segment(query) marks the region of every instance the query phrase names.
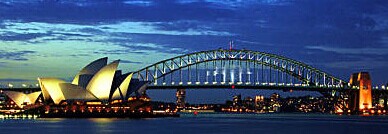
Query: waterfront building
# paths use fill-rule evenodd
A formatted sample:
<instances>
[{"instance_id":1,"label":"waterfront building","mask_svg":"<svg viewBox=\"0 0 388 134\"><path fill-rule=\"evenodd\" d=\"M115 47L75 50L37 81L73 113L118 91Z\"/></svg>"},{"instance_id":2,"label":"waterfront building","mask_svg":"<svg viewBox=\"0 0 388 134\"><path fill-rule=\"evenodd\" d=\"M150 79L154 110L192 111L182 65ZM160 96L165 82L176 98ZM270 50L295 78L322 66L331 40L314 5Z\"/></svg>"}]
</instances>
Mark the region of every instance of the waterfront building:
<instances>
[{"instance_id":1,"label":"waterfront building","mask_svg":"<svg viewBox=\"0 0 388 134\"><path fill-rule=\"evenodd\" d=\"M6 101L5 100L6 96L4 95L2 90L0 90L0 109L2 109L3 108Z\"/></svg>"},{"instance_id":2,"label":"waterfront building","mask_svg":"<svg viewBox=\"0 0 388 134\"><path fill-rule=\"evenodd\" d=\"M3 93L11 99L19 108L23 108L23 107L28 105L35 104L38 98L41 93L41 91L29 93L26 93L14 91L3 91ZM4 99L5 101L5 98Z\"/></svg>"},{"instance_id":3,"label":"waterfront building","mask_svg":"<svg viewBox=\"0 0 388 134\"><path fill-rule=\"evenodd\" d=\"M177 109L184 109L185 107L185 103L186 103L185 101L186 93L185 89L178 89L176 93L176 99L177 97L176 104Z\"/></svg>"},{"instance_id":4,"label":"waterfront building","mask_svg":"<svg viewBox=\"0 0 388 134\"><path fill-rule=\"evenodd\" d=\"M255 109L258 110L262 110L265 105L264 96L262 95L259 95L255 96Z\"/></svg>"},{"instance_id":5,"label":"waterfront building","mask_svg":"<svg viewBox=\"0 0 388 134\"><path fill-rule=\"evenodd\" d=\"M128 101L128 98L132 95L140 97L145 90L147 83L133 78L132 79L133 73L122 74L120 70L116 70L119 64L119 60L114 61L107 65L107 57L105 57L92 62L79 71L70 84L65 81L57 78L44 77L38 78L38 80L41 91L28 93L13 91L1 91L6 97L0 97L0 103L6 103L8 97L11 103L16 105L19 109L29 105L33 105L41 98L40 102L49 105L64 105L77 103L78 104L87 104L87 102L101 102L101 104L107 104L115 100L122 100ZM149 101L149 99L142 97L143 101Z\"/></svg>"},{"instance_id":6,"label":"waterfront building","mask_svg":"<svg viewBox=\"0 0 388 134\"><path fill-rule=\"evenodd\" d=\"M252 98L248 96L249 97L245 97L244 101L242 102L244 102L244 106L248 109L254 109L254 105L255 107L254 103L255 105L253 98Z\"/></svg>"},{"instance_id":7,"label":"waterfront building","mask_svg":"<svg viewBox=\"0 0 388 134\"><path fill-rule=\"evenodd\" d=\"M133 73L122 74L120 70L116 70L119 64L119 60L114 61L107 65L107 57L105 57L92 62L86 66L76 75L71 83L68 83L62 80L55 78L38 78L39 84L42 91L43 99L47 102L53 101L52 102L57 105L64 102L83 101L101 101L105 103L114 100L127 100L131 94L141 95L145 88L143 86L146 82L140 82L137 80L132 78Z\"/></svg>"},{"instance_id":8,"label":"waterfront building","mask_svg":"<svg viewBox=\"0 0 388 134\"><path fill-rule=\"evenodd\" d=\"M279 98L280 100L280 95L276 93L273 93L270 97L270 109L269 107L270 112L279 112L280 110L281 104L280 106L280 102Z\"/></svg>"},{"instance_id":9,"label":"waterfront building","mask_svg":"<svg viewBox=\"0 0 388 134\"><path fill-rule=\"evenodd\" d=\"M241 95L235 95L237 96L233 96L233 107L238 107L242 105L242 102Z\"/></svg>"}]
</instances>

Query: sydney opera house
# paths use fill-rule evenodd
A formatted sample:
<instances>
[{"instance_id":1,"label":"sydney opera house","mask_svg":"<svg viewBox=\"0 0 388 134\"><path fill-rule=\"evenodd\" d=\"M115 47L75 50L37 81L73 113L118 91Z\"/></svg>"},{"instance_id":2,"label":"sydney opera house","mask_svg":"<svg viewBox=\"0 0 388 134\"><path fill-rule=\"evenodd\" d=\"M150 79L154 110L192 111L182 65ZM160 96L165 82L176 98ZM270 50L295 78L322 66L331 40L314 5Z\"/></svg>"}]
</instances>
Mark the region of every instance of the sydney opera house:
<instances>
[{"instance_id":1,"label":"sydney opera house","mask_svg":"<svg viewBox=\"0 0 388 134\"><path fill-rule=\"evenodd\" d=\"M88 111L92 112L93 108L100 108L98 107L87 107L90 105L101 105L105 109L109 109L108 107L115 102L119 102L121 106L126 105L128 109L131 104L127 105L130 101L134 100L151 101L147 96L143 94L147 86L147 82L141 81L132 77L133 73L127 73L123 74L122 71L118 70L119 60L114 61L108 64L108 58L106 57L92 62L83 68L74 78L70 83L63 80L56 78L43 77L38 79L39 85L42 91L29 93L13 91L4 91L4 94L10 98L17 106L21 108L33 105L39 105L42 107L47 107L56 108L56 112L59 109L66 111L71 107L75 110Z\"/></svg>"},{"instance_id":2,"label":"sydney opera house","mask_svg":"<svg viewBox=\"0 0 388 134\"><path fill-rule=\"evenodd\" d=\"M120 70L116 70L119 64L119 60L114 61L108 64L107 63L107 57L96 60L85 67L76 75L71 83L67 83L61 79L53 78L38 78L39 84L41 88L43 97L45 101L51 101L56 104L59 104L63 102L80 101L97 101L108 102L112 100L127 100L131 94L139 95L145 90L146 86L145 82L140 82L136 79L132 79L133 73L122 74Z\"/></svg>"}]
</instances>

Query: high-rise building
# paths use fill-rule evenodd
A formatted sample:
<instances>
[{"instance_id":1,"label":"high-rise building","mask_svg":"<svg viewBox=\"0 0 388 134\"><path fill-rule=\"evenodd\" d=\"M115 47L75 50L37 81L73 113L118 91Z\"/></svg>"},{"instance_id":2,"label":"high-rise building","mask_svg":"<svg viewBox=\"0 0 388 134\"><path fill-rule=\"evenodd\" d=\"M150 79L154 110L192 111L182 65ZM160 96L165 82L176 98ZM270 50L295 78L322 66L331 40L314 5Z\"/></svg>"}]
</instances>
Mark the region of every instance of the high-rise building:
<instances>
[{"instance_id":1,"label":"high-rise building","mask_svg":"<svg viewBox=\"0 0 388 134\"><path fill-rule=\"evenodd\" d=\"M233 104L234 108L236 106L241 106L242 104L241 94L239 95L233 96Z\"/></svg>"},{"instance_id":2,"label":"high-rise building","mask_svg":"<svg viewBox=\"0 0 388 134\"><path fill-rule=\"evenodd\" d=\"M176 101L177 109L184 109L185 107L185 102L186 104L185 99L186 94L185 89L177 89L176 95L177 99Z\"/></svg>"},{"instance_id":3,"label":"high-rise building","mask_svg":"<svg viewBox=\"0 0 388 134\"><path fill-rule=\"evenodd\" d=\"M270 97L270 102L271 110L275 112L279 112L280 110L280 103L279 98L280 100L280 95L276 93L273 93Z\"/></svg>"},{"instance_id":4,"label":"high-rise building","mask_svg":"<svg viewBox=\"0 0 388 134\"><path fill-rule=\"evenodd\" d=\"M260 110L263 109L265 103L264 98L264 96L262 95L259 95L255 96L255 108L256 110Z\"/></svg>"},{"instance_id":5,"label":"high-rise building","mask_svg":"<svg viewBox=\"0 0 388 134\"><path fill-rule=\"evenodd\" d=\"M253 98L252 98L248 96L248 98L247 96L244 100L244 106L249 109L254 109L255 105Z\"/></svg>"},{"instance_id":6,"label":"high-rise building","mask_svg":"<svg viewBox=\"0 0 388 134\"><path fill-rule=\"evenodd\" d=\"M270 97L271 102L275 102L279 100L280 96L279 94L275 93L273 93Z\"/></svg>"}]
</instances>

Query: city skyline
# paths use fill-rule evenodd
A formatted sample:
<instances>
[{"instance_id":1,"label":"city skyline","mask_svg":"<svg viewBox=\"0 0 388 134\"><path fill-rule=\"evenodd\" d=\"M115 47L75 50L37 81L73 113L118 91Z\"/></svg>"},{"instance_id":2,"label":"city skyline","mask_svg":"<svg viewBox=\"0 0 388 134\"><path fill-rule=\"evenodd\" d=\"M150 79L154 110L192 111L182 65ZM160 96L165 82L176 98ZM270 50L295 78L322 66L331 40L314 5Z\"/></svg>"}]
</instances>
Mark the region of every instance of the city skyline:
<instances>
[{"instance_id":1,"label":"city skyline","mask_svg":"<svg viewBox=\"0 0 388 134\"><path fill-rule=\"evenodd\" d=\"M373 85L381 85L387 83L388 51L386 8L383 1L309 1L301 0L294 1L280 0L246 1L242 2L210 0L204 1L151 1L117 1L109 2L105 1L39 0L24 1L20 0L5 0L0 3L0 63L0 83L15 82L36 81L36 77L58 77L69 81L84 64L98 58L107 57L114 59L122 59L120 68L125 72L135 71L143 67L165 59L188 53L211 49L227 48L230 40L234 40L236 49L249 49L277 54L301 61L334 75L345 80L349 80L350 75L355 72L364 71L370 72Z\"/></svg>"}]
</instances>

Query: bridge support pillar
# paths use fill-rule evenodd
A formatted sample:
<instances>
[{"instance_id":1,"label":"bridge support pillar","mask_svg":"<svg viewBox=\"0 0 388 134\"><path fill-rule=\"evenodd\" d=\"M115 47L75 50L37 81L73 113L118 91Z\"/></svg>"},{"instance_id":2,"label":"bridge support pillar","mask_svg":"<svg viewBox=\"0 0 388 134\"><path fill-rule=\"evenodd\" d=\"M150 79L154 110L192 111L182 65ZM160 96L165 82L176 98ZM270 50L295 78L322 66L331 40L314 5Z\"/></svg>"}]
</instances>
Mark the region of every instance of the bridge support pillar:
<instances>
[{"instance_id":1,"label":"bridge support pillar","mask_svg":"<svg viewBox=\"0 0 388 134\"><path fill-rule=\"evenodd\" d=\"M369 73L365 72L359 72L361 73L356 73L351 76L350 83L352 86L356 86L360 89L354 98L357 100L352 100L356 102L356 105L354 105L359 112L363 112L365 110L371 109L372 107L372 92L371 79Z\"/></svg>"},{"instance_id":2,"label":"bridge support pillar","mask_svg":"<svg viewBox=\"0 0 388 134\"><path fill-rule=\"evenodd\" d=\"M186 104L185 99L186 93L185 89L177 89L176 96L177 97L176 104L177 107L175 107L179 110L184 109L185 107L185 102Z\"/></svg>"}]
</instances>

